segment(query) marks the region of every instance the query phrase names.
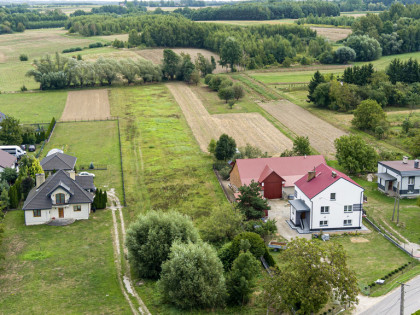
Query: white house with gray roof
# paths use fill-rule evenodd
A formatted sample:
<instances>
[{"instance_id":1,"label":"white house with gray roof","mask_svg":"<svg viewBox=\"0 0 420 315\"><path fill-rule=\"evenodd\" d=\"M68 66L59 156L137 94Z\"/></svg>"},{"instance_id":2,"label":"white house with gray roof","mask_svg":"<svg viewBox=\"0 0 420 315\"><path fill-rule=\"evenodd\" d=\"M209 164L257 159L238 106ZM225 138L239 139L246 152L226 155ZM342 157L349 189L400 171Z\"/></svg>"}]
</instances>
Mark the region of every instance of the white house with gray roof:
<instances>
[{"instance_id":1,"label":"white house with gray roof","mask_svg":"<svg viewBox=\"0 0 420 315\"><path fill-rule=\"evenodd\" d=\"M77 180L74 171L68 172L59 169L56 173L50 176L45 181L45 174L37 174L36 181L36 186L30 191L22 209L25 213L25 221L26 225L31 225L44 224L56 219L73 219L77 220L84 219L88 219L91 209L91 205L93 201L93 195L88 191L93 183L88 182L87 179Z\"/></svg>"},{"instance_id":2,"label":"white house with gray roof","mask_svg":"<svg viewBox=\"0 0 420 315\"><path fill-rule=\"evenodd\" d=\"M401 161L382 161L378 162L378 170L377 177L378 189L383 192L390 195L395 195L399 188L399 195L402 197L414 198L420 195L420 171L419 160L410 160L405 156Z\"/></svg>"}]
</instances>

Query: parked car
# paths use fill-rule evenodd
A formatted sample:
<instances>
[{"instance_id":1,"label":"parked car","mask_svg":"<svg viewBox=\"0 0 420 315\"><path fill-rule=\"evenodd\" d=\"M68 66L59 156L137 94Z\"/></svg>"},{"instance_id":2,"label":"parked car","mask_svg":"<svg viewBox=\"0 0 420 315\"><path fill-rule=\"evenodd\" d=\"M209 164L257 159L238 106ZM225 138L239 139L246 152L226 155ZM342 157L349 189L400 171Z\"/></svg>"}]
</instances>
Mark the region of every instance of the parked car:
<instances>
[{"instance_id":1,"label":"parked car","mask_svg":"<svg viewBox=\"0 0 420 315\"><path fill-rule=\"evenodd\" d=\"M80 176L90 176L94 177L96 176L92 173L86 172L81 172L77 174Z\"/></svg>"},{"instance_id":2,"label":"parked car","mask_svg":"<svg viewBox=\"0 0 420 315\"><path fill-rule=\"evenodd\" d=\"M36 146L34 145L29 145L28 150L29 152L33 152L36 151Z\"/></svg>"},{"instance_id":3,"label":"parked car","mask_svg":"<svg viewBox=\"0 0 420 315\"><path fill-rule=\"evenodd\" d=\"M21 147L20 148L25 151L26 151L26 146L27 145L23 144L19 146Z\"/></svg>"}]
</instances>

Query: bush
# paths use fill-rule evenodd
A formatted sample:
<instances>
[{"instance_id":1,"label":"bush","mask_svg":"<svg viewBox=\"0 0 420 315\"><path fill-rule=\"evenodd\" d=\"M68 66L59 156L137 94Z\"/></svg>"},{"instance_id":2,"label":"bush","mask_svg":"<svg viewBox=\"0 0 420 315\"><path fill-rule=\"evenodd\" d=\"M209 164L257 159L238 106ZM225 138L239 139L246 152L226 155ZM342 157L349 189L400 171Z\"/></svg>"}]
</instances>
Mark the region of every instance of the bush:
<instances>
[{"instance_id":1,"label":"bush","mask_svg":"<svg viewBox=\"0 0 420 315\"><path fill-rule=\"evenodd\" d=\"M137 220L133 223L127 231L126 244L129 254L129 258L140 277L151 278L158 278L160 274L162 262L167 261L173 241L188 242L195 242L199 240L199 236L197 231L189 218L179 213L170 211L166 213L151 211L144 215L140 215Z\"/></svg>"},{"instance_id":2,"label":"bush","mask_svg":"<svg viewBox=\"0 0 420 315\"><path fill-rule=\"evenodd\" d=\"M95 48L99 48L105 46L100 42L95 42L97 43L89 44L89 47L90 49Z\"/></svg>"},{"instance_id":3,"label":"bush","mask_svg":"<svg viewBox=\"0 0 420 315\"><path fill-rule=\"evenodd\" d=\"M162 264L161 278L158 282L158 286L165 301L184 309L207 308L212 308L224 305L226 293L225 279L223 275L223 267L214 249L208 244L204 243L196 244L192 243L184 244L178 241L173 244L167 261Z\"/></svg>"},{"instance_id":4,"label":"bush","mask_svg":"<svg viewBox=\"0 0 420 315\"><path fill-rule=\"evenodd\" d=\"M84 50L80 47L75 47L73 48L64 49L62 52L63 53L69 53L79 51L80 51Z\"/></svg>"},{"instance_id":5,"label":"bush","mask_svg":"<svg viewBox=\"0 0 420 315\"><path fill-rule=\"evenodd\" d=\"M345 47L340 47L336 50L335 54L335 58L337 62L342 64L346 64L350 61L352 61L356 59L356 52L352 48L343 46Z\"/></svg>"},{"instance_id":6,"label":"bush","mask_svg":"<svg viewBox=\"0 0 420 315\"><path fill-rule=\"evenodd\" d=\"M27 91L27 89L25 85L24 85L20 88L22 92L23 92Z\"/></svg>"},{"instance_id":7,"label":"bush","mask_svg":"<svg viewBox=\"0 0 420 315\"><path fill-rule=\"evenodd\" d=\"M28 56L26 54L22 54L19 56L19 60L22 61L28 61Z\"/></svg>"},{"instance_id":8,"label":"bush","mask_svg":"<svg viewBox=\"0 0 420 315\"><path fill-rule=\"evenodd\" d=\"M266 248L265 244L263 240L258 234L251 232L244 232L237 235L232 242L232 254L235 258L239 255L241 248L241 242L242 240L246 240L248 241L250 246L249 250L254 256L254 257L258 259L265 254L266 250Z\"/></svg>"}]
</instances>

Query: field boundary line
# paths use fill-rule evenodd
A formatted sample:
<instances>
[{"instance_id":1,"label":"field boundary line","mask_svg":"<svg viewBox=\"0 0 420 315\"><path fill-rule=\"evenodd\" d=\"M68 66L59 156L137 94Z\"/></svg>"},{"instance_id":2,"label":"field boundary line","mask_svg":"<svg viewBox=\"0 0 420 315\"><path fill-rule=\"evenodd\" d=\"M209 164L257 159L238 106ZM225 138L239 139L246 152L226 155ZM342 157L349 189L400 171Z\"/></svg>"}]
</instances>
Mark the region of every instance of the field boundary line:
<instances>
[{"instance_id":1,"label":"field boundary line","mask_svg":"<svg viewBox=\"0 0 420 315\"><path fill-rule=\"evenodd\" d=\"M121 173L122 186L123 194L123 203L125 207L126 205L126 198L125 185L124 178L123 159L122 148L121 137L120 128L119 117L117 117L118 136L119 142L120 161Z\"/></svg>"}]
</instances>

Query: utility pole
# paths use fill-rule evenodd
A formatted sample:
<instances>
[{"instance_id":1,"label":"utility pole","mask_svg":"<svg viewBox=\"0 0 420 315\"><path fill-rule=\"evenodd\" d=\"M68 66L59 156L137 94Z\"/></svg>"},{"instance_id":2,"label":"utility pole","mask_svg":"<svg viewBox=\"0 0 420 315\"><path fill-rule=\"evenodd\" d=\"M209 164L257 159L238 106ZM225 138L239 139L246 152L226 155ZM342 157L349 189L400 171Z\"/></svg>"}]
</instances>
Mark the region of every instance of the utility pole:
<instances>
[{"instance_id":1,"label":"utility pole","mask_svg":"<svg viewBox=\"0 0 420 315\"><path fill-rule=\"evenodd\" d=\"M400 184L398 181L397 185L396 196L395 195L394 207L392 217L392 223L394 220L395 213L397 202L398 200L398 207L397 222L398 224L399 218L399 199L400 197L399 192L399 188Z\"/></svg>"},{"instance_id":2,"label":"utility pole","mask_svg":"<svg viewBox=\"0 0 420 315\"><path fill-rule=\"evenodd\" d=\"M404 315L404 287L407 284L405 284L401 282L397 282L401 284L401 290L400 307L400 315Z\"/></svg>"}]
</instances>

